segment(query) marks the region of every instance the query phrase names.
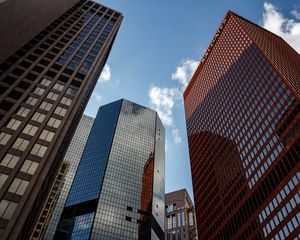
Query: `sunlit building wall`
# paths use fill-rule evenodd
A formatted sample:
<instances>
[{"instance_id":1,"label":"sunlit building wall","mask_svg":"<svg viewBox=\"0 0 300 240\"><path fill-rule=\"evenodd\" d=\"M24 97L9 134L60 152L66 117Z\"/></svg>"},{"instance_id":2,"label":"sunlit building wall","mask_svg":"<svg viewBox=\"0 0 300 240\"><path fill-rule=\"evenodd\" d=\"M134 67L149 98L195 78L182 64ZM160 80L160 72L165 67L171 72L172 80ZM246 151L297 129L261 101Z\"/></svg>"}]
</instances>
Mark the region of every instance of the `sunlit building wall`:
<instances>
[{"instance_id":1,"label":"sunlit building wall","mask_svg":"<svg viewBox=\"0 0 300 240\"><path fill-rule=\"evenodd\" d=\"M198 234L199 239L287 239L299 239L300 211L299 213L300 194L299 190L300 174L299 160L300 156L300 84L299 80L300 72L300 55L281 38L232 12L228 12L212 41L184 93L184 100L192 175L197 222Z\"/></svg>"}]
</instances>

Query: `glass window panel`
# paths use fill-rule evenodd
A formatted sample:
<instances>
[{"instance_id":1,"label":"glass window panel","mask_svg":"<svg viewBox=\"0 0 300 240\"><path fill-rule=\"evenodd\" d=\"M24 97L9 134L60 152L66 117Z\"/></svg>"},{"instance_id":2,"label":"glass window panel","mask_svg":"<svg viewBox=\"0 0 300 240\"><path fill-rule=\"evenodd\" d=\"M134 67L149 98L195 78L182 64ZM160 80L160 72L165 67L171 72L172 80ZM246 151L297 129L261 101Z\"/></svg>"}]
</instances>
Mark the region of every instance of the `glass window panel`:
<instances>
[{"instance_id":1,"label":"glass window panel","mask_svg":"<svg viewBox=\"0 0 300 240\"><path fill-rule=\"evenodd\" d=\"M47 79L43 79L41 82L41 84L45 86L49 86L51 82L51 81Z\"/></svg>"},{"instance_id":2,"label":"glass window panel","mask_svg":"<svg viewBox=\"0 0 300 240\"><path fill-rule=\"evenodd\" d=\"M39 95L42 95L45 91L45 90L39 87L37 87L34 92L35 93Z\"/></svg>"},{"instance_id":3,"label":"glass window panel","mask_svg":"<svg viewBox=\"0 0 300 240\"><path fill-rule=\"evenodd\" d=\"M55 118L51 117L48 122L47 125L51 126L55 128L58 128L61 122L61 121Z\"/></svg>"},{"instance_id":4,"label":"glass window panel","mask_svg":"<svg viewBox=\"0 0 300 240\"><path fill-rule=\"evenodd\" d=\"M23 195L24 194L26 190L28 185L29 185L29 182L25 180L19 178L15 178L10 187L8 190L8 192L15 193L19 195Z\"/></svg>"},{"instance_id":5,"label":"glass window panel","mask_svg":"<svg viewBox=\"0 0 300 240\"><path fill-rule=\"evenodd\" d=\"M39 99L30 96L27 100L26 103L32 105L32 106L36 104L38 100Z\"/></svg>"},{"instance_id":6,"label":"glass window panel","mask_svg":"<svg viewBox=\"0 0 300 240\"><path fill-rule=\"evenodd\" d=\"M35 172L39 164L38 163L27 159L23 164L20 170L22 172L29 173L27 174L33 175Z\"/></svg>"},{"instance_id":7,"label":"glass window panel","mask_svg":"<svg viewBox=\"0 0 300 240\"><path fill-rule=\"evenodd\" d=\"M49 111L51 109L52 105L52 104L45 101L43 101L40 106L39 108L43 109L47 111Z\"/></svg>"},{"instance_id":8,"label":"glass window panel","mask_svg":"<svg viewBox=\"0 0 300 240\"><path fill-rule=\"evenodd\" d=\"M0 144L4 145L8 142L11 137L11 135L6 133L1 132L0 135Z\"/></svg>"},{"instance_id":9,"label":"glass window panel","mask_svg":"<svg viewBox=\"0 0 300 240\"><path fill-rule=\"evenodd\" d=\"M8 192L15 193L17 192L15 191L17 191L22 180L23 179L15 178L10 186L8 190Z\"/></svg>"},{"instance_id":10,"label":"glass window panel","mask_svg":"<svg viewBox=\"0 0 300 240\"><path fill-rule=\"evenodd\" d=\"M1 212L5 205L6 205L5 210L4 210L2 215L0 212L0 214L1 217L8 220L10 219L17 206L17 203L11 202L5 200L2 200L0 204L0 209L1 209L0 211ZM5 204L4 201L6 202ZM3 201L3 204L2 203ZM3 205L3 208L2 207Z\"/></svg>"},{"instance_id":11,"label":"glass window panel","mask_svg":"<svg viewBox=\"0 0 300 240\"><path fill-rule=\"evenodd\" d=\"M34 114L32 118L32 120L42 123L45 118L47 116L41 113L37 112L35 113Z\"/></svg>"},{"instance_id":12,"label":"glass window panel","mask_svg":"<svg viewBox=\"0 0 300 240\"><path fill-rule=\"evenodd\" d=\"M6 154L2 161L1 161L0 165L9 167L10 168L14 168L19 159L19 157L11 154Z\"/></svg>"},{"instance_id":13,"label":"glass window panel","mask_svg":"<svg viewBox=\"0 0 300 240\"><path fill-rule=\"evenodd\" d=\"M21 121L15 119L11 119L9 123L8 123L6 127L11 129L14 130L15 130L20 126L21 122Z\"/></svg>"},{"instance_id":14,"label":"glass window panel","mask_svg":"<svg viewBox=\"0 0 300 240\"><path fill-rule=\"evenodd\" d=\"M35 144L31 151L31 154L41 157L43 157L47 149L48 148L39 144Z\"/></svg>"},{"instance_id":15,"label":"glass window panel","mask_svg":"<svg viewBox=\"0 0 300 240\"><path fill-rule=\"evenodd\" d=\"M58 83L54 83L56 84L53 86L53 89L55 89L59 91L62 91L64 87L64 85Z\"/></svg>"},{"instance_id":16,"label":"glass window panel","mask_svg":"<svg viewBox=\"0 0 300 240\"><path fill-rule=\"evenodd\" d=\"M2 187L8 177L8 175L0 173L0 189Z\"/></svg>"},{"instance_id":17,"label":"glass window panel","mask_svg":"<svg viewBox=\"0 0 300 240\"><path fill-rule=\"evenodd\" d=\"M30 111L31 110L26 108L22 107L18 110L17 115L24 117L26 117Z\"/></svg>"},{"instance_id":18,"label":"glass window panel","mask_svg":"<svg viewBox=\"0 0 300 240\"><path fill-rule=\"evenodd\" d=\"M20 185L17 191L16 190L16 194L21 195L23 195L25 192L29 184L29 182L24 180L22 180Z\"/></svg>"},{"instance_id":19,"label":"glass window panel","mask_svg":"<svg viewBox=\"0 0 300 240\"><path fill-rule=\"evenodd\" d=\"M30 124L27 124L24 129L23 132L24 133L30 135L30 136L34 136L38 129L39 128Z\"/></svg>"},{"instance_id":20,"label":"glass window panel","mask_svg":"<svg viewBox=\"0 0 300 240\"><path fill-rule=\"evenodd\" d=\"M15 142L12 147L19 150L24 151L28 145L29 143L29 141L21 138L18 138Z\"/></svg>"}]
</instances>

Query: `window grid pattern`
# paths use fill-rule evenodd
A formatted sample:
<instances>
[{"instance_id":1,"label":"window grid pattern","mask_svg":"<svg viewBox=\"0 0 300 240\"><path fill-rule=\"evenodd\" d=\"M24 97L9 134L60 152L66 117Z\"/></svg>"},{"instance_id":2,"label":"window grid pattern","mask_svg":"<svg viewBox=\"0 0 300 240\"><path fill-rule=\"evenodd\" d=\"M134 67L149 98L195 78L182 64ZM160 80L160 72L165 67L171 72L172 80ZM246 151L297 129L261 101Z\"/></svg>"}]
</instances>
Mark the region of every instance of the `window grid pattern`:
<instances>
[{"instance_id":1,"label":"window grid pattern","mask_svg":"<svg viewBox=\"0 0 300 240\"><path fill-rule=\"evenodd\" d=\"M44 128L54 131L51 127L58 128L57 132L61 132L62 128L62 121L67 127L68 131L63 133L58 142L61 142L59 151L63 152L62 149L66 149L66 144L72 133L72 129L75 129L79 118L83 112L83 107L87 101L99 75L105 62L116 33L120 25L122 18L121 14L98 4L87 0L81 0L65 13L36 36L14 55L11 57L16 60L12 62L8 61L0 65L1 76L0 77L0 85L1 91L4 90L0 97L0 133L4 132L0 137L5 134L5 131L11 133L11 129L5 129L10 120L14 118L21 122L22 127L17 127L10 140L6 141L7 135L4 139L7 144L1 144L0 155L0 162L9 151L22 150L17 153L21 159L17 164L18 169L27 158L36 158L27 154L35 154L39 157L43 156L45 146L41 146L36 152L36 141L40 142L39 137ZM102 48L96 47L92 53L87 52L93 48L94 41L86 53L91 55L88 61L93 61L94 67L100 70L94 71L90 68L88 71L92 73L88 75L86 70L83 75L78 68L75 72L67 68L67 64L60 66L56 63L66 47L70 45L72 41L85 27L84 23L85 15L91 12L95 15L103 16L108 22L112 22L110 31L106 33L106 38ZM16 234L21 230L20 226L24 226L23 230L29 229L31 222L24 220L29 216L22 216L22 218L15 218L11 221L18 222L18 224L10 224L11 228L4 232L5 224L2 224L0 232ZM61 114L64 110L60 111L60 116L50 117L58 105L62 104L66 106L70 106L74 102L72 111L76 112L71 124L65 121L63 115L68 113ZM33 137L23 136L22 131L27 123L32 119L39 123L32 123L38 127L37 133ZM47 113L47 102L43 101L49 96L50 97L49 104L54 104ZM48 171L46 178L47 184L51 178L55 171ZM10 185L13 178L9 178L5 183L7 188ZM38 169L43 169L45 159L40 159L42 166ZM56 151L49 151L49 155L56 155ZM50 143L46 145L52 149L54 144ZM45 195L45 191L40 191L39 196ZM18 174L18 171L13 170L10 174ZM60 164L51 164L53 169ZM0 167L0 172L9 170ZM6 192L2 192L0 198L1 200ZM37 201L30 206L41 203L41 201ZM35 214L35 211L30 211L29 215ZM52 96L48 95L50 91L53 92ZM21 210L24 204L19 204ZM28 219L35 219L31 215ZM43 109L38 108L44 104ZM70 89L67 94L66 89ZM40 171L34 173L38 175ZM33 202L34 198L29 200ZM92 27L96 27L98 23ZM65 136L66 140L62 140ZM23 142L20 144L21 138ZM14 231L10 230L14 227ZM55 94L58 94L57 99ZM89 34L85 36L88 38ZM20 55L21 52L25 53Z\"/></svg>"},{"instance_id":2,"label":"window grid pattern","mask_svg":"<svg viewBox=\"0 0 300 240\"><path fill-rule=\"evenodd\" d=\"M76 172L79 163L86 143L93 124L94 122L94 118L84 115L81 120L76 130L71 142L64 159L68 163L68 167L64 182L57 202L54 210L51 217L45 234L44 239L47 240L53 239L60 218L69 192Z\"/></svg>"},{"instance_id":3,"label":"window grid pattern","mask_svg":"<svg viewBox=\"0 0 300 240\"><path fill-rule=\"evenodd\" d=\"M159 197L164 195L164 191L152 193L158 189L163 189L154 187L155 178L152 182L154 171L164 174L163 169L158 168L164 164L154 164L155 156L164 156L160 154L154 155L154 142L160 137L164 142L164 129L160 125L160 135L156 130L157 114L153 111L141 106L125 100L121 100L101 107L98 113L79 165L65 206L65 210L57 230L57 234L71 231L64 228L66 219L71 224L73 217L68 217L67 212L74 208L86 209L85 203L89 203L89 206L94 205L93 209L95 214L92 231L90 238L95 239L157 239L157 233L152 232L150 221L146 216L151 216L163 230L163 223L159 220L164 217L164 200L162 200L162 206L155 203L155 209L153 209L152 200L154 193ZM87 181L90 187L85 188ZM164 159L157 159L158 163ZM160 185L165 181L159 181ZM162 208L162 216L159 216ZM157 151L162 150L156 147ZM163 144L158 141L158 145Z\"/></svg>"},{"instance_id":4,"label":"window grid pattern","mask_svg":"<svg viewBox=\"0 0 300 240\"><path fill-rule=\"evenodd\" d=\"M263 36L268 35L266 31L248 22L248 27L260 36L260 43L254 42L241 26L239 17L230 12L225 18L203 61L200 64L190 84L185 92L185 107L193 183L197 218L199 239L216 238L222 239L227 238L259 239L264 237L264 228L268 226L266 222L262 222L258 216L269 203L275 192L282 190L283 183L288 183L294 178L293 172L299 162L300 156L300 131L299 127L300 111L300 103L283 78L273 67L257 45L264 41ZM276 235L280 240L279 227L274 227L271 237ZM288 215L282 220L284 225L291 221L294 215ZM294 195L289 195L283 202L296 201ZM279 212L280 208L276 208L275 212Z\"/></svg>"}]
</instances>

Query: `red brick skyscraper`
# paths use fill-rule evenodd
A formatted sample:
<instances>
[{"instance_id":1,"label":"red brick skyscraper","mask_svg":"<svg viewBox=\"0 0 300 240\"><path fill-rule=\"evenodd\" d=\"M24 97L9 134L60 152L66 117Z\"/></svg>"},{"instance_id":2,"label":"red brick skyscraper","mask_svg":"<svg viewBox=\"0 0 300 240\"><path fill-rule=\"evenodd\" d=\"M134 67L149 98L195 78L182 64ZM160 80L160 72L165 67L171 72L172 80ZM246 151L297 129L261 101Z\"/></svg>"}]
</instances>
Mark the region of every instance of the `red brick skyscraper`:
<instances>
[{"instance_id":1,"label":"red brick skyscraper","mask_svg":"<svg viewBox=\"0 0 300 240\"><path fill-rule=\"evenodd\" d=\"M232 12L228 12L205 54L184 94L185 110L191 162L192 174L199 239L258 239L269 238L282 239L287 238L300 239L300 185L300 60L300 56L281 38L267 31Z\"/></svg>"}]
</instances>

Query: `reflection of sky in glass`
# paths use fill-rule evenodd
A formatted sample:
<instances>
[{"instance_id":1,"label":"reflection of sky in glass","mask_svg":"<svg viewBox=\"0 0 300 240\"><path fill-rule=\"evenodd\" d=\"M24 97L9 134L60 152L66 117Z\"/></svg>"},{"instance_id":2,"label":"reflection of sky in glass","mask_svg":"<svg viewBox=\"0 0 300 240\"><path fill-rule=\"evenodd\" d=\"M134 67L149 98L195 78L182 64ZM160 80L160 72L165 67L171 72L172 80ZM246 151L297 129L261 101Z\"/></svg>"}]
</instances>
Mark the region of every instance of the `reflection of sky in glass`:
<instances>
[{"instance_id":1,"label":"reflection of sky in glass","mask_svg":"<svg viewBox=\"0 0 300 240\"><path fill-rule=\"evenodd\" d=\"M75 217L75 222L72 233L71 238L72 239L88 239L89 237L93 221L94 215L94 213L91 213L83 215Z\"/></svg>"},{"instance_id":2,"label":"reflection of sky in glass","mask_svg":"<svg viewBox=\"0 0 300 240\"><path fill-rule=\"evenodd\" d=\"M84 115L81 120L76 130L73 138L69 146L66 154L64 160L68 162L68 167L66 176L58 199L56 205L54 209L48 225L47 230L44 236L44 240L48 240L53 239L54 235L62 213L69 192L80 160L86 142L94 121L94 118L90 117Z\"/></svg>"},{"instance_id":3,"label":"reflection of sky in glass","mask_svg":"<svg viewBox=\"0 0 300 240\"><path fill-rule=\"evenodd\" d=\"M98 198L104 176L106 166L108 159L116 125L122 101L116 101L116 102L100 107L97 116L95 120L86 145L79 164L71 189L67 199L66 206L69 206Z\"/></svg>"}]
</instances>

